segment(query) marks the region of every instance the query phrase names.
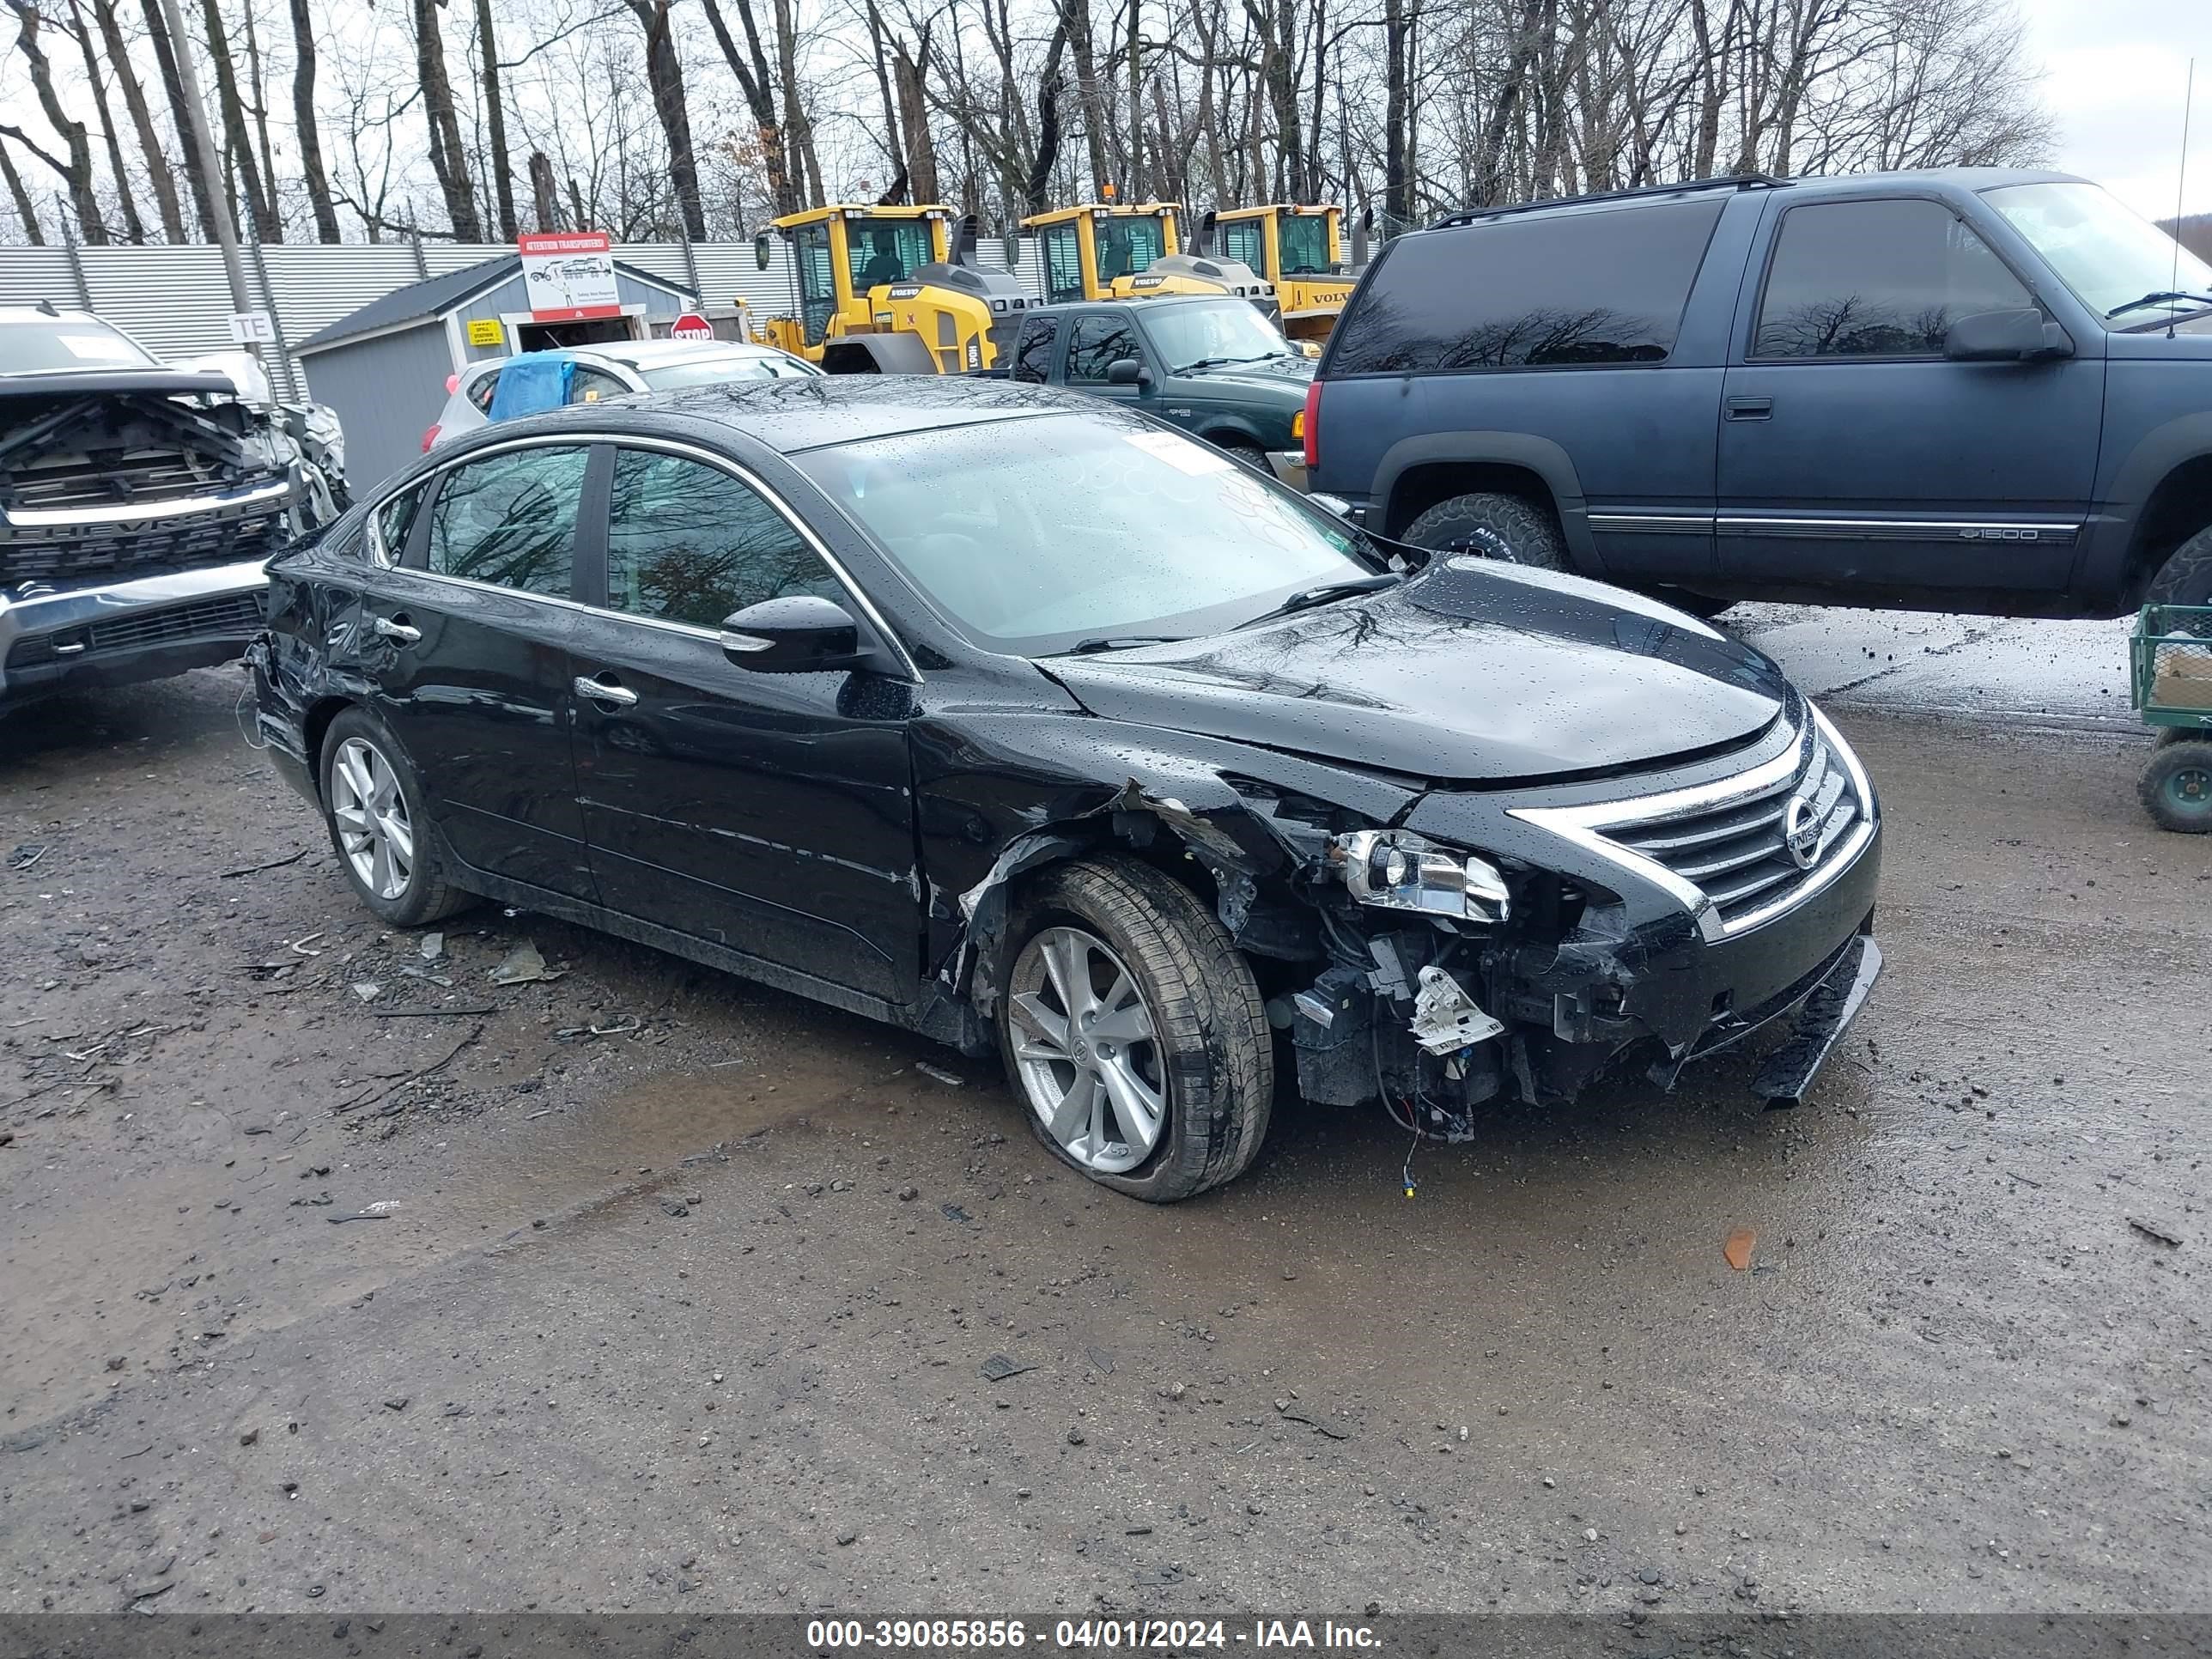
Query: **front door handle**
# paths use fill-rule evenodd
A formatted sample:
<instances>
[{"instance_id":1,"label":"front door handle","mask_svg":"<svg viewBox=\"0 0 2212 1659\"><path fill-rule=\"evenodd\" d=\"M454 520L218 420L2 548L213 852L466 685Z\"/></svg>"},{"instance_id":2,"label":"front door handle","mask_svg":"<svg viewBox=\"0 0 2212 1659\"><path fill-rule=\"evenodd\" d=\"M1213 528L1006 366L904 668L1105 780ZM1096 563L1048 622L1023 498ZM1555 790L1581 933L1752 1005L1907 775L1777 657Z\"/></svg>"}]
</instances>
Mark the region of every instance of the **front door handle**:
<instances>
[{"instance_id":1,"label":"front door handle","mask_svg":"<svg viewBox=\"0 0 2212 1659\"><path fill-rule=\"evenodd\" d=\"M421 631L404 620L404 612L392 618L378 617L374 619L372 626L374 632L380 636L395 641L401 646L411 646L419 642L422 637Z\"/></svg>"},{"instance_id":2,"label":"front door handle","mask_svg":"<svg viewBox=\"0 0 2212 1659\"><path fill-rule=\"evenodd\" d=\"M1725 418L1730 421L1760 421L1771 419L1774 400L1770 397L1731 397L1727 399Z\"/></svg>"},{"instance_id":3,"label":"front door handle","mask_svg":"<svg viewBox=\"0 0 2212 1659\"><path fill-rule=\"evenodd\" d=\"M577 677L573 682L574 692L599 703L622 708L635 706L638 700L637 692L614 681L609 673L598 678Z\"/></svg>"}]
</instances>

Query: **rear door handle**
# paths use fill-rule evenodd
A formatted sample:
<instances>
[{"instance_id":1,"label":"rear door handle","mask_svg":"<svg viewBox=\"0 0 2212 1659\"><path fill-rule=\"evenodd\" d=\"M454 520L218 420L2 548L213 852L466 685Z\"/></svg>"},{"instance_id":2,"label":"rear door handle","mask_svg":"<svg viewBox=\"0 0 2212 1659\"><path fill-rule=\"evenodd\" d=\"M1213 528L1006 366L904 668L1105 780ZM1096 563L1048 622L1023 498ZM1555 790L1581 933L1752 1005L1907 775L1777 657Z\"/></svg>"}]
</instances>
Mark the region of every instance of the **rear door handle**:
<instances>
[{"instance_id":1,"label":"rear door handle","mask_svg":"<svg viewBox=\"0 0 2212 1659\"><path fill-rule=\"evenodd\" d=\"M1771 419L1774 400L1770 397L1731 397L1727 399L1725 418L1731 421L1757 421Z\"/></svg>"},{"instance_id":2,"label":"rear door handle","mask_svg":"<svg viewBox=\"0 0 2212 1659\"><path fill-rule=\"evenodd\" d=\"M420 630L407 622L404 613L392 618L376 617L372 624L374 631L381 637L392 640L402 646L411 646L419 642L422 636Z\"/></svg>"},{"instance_id":3,"label":"rear door handle","mask_svg":"<svg viewBox=\"0 0 2212 1659\"><path fill-rule=\"evenodd\" d=\"M573 682L574 692L601 704L620 708L634 707L638 701L637 692L612 680L611 674L603 674L600 678L578 677Z\"/></svg>"}]
</instances>

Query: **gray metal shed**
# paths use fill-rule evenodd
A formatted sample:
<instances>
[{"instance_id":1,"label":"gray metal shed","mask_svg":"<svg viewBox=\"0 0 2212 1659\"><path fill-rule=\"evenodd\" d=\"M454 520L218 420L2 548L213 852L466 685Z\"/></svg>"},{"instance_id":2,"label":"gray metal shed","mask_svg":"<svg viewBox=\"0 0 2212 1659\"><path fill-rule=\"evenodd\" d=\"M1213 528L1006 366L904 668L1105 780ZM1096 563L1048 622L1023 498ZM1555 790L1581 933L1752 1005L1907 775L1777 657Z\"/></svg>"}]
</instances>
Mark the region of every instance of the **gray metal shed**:
<instances>
[{"instance_id":1,"label":"gray metal shed","mask_svg":"<svg viewBox=\"0 0 2212 1659\"><path fill-rule=\"evenodd\" d=\"M621 316L551 325L532 323L519 255L508 253L391 291L315 332L294 348L314 398L337 410L344 429L349 482L358 495L420 454L423 434L446 404L447 379L468 363L533 349L653 337L699 302L689 289L620 261L615 264ZM471 343L470 325L496 325L496 343Z\"/></svg>"}]
</instances>

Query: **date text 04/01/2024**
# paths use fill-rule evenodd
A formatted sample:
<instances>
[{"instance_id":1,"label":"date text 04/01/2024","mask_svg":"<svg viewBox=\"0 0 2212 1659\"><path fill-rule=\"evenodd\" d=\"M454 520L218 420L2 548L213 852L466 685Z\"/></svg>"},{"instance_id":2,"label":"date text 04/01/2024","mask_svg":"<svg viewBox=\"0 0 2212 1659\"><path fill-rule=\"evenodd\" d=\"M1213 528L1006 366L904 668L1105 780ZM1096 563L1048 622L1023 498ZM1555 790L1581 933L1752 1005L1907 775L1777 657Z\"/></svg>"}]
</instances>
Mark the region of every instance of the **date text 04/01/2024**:
<instances>
[{"instance_id":1,"label":"date text 04/01/2024","mask_svg":"<svg viewBox=\"0 0 2212 1659\"><path fill-rule=\"evenodd\" d=\"M1060 1650L1123 1650L1175 1652L1228 1648L1370 1650L1381 1646L1379 1637L1368 1626L1302 1620L1260 1619L1240 1629L1221 1620L1111 1619L1062 1620L1033 1632L1024 1620L831 1620L810 1621L806 1633L809 1648L819 1652L868 1648L983 1651L1048 1645Z\"/></svg>"}]
</instances>

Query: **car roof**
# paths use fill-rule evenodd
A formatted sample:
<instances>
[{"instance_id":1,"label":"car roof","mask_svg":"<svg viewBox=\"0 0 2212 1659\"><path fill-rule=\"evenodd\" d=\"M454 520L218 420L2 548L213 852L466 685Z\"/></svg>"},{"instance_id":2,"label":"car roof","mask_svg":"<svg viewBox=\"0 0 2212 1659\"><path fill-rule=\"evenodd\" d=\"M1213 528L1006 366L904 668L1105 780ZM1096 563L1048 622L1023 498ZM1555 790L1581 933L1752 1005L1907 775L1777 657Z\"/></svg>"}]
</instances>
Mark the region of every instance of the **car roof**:
<instances>
[{"instance_id":1,"label":"car roof","mask_svg":"<svg viewBox=\"0 0 2212 1659\"><path fill-rule=\"evenodd\" d=\"M1209 294L1171 294L1152 296L1075 301L1032 307L1027 314L1034 315L1041 313L1055 315L1074 314L1110 307L1141 307L1146 311L1219 303L1227 300L1249 306L1251 301L1227 293Z\"/></svg>"},{"instance_id":2,"label":"car roof","mask_svg":"<svg viewBox=\"0 0 2212 1659\"><path fill-rule=\"evenodd\" d=\"M462 372L470 380L500 370L523 356L537 359L562 359L587 362L598 358L641 369L690 362L733 359L746 360L781 359L790 356L777 348L737 341L684 341L659 339L648 341L616 342L585 347L556 348L479 361Z\"/></svg>"},{"instance_id":3,"label":"car roof","mask_svg":"<svg viewBox=\"0 0 2212 1659\"><path fill-rule=\"evenodd\" d=\"M554 434L571 429L625 430L642 435L698 436L702 427L717 427L747 436L782 454L918 431L1057 413L1093 413L1113 406L1085 395L1038 386L957 376L852 374L724 382L577 405L480 428L489 442L524 433Z\"/></svg>"}]
</instances>

